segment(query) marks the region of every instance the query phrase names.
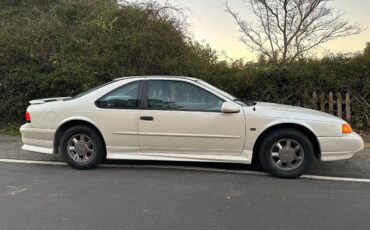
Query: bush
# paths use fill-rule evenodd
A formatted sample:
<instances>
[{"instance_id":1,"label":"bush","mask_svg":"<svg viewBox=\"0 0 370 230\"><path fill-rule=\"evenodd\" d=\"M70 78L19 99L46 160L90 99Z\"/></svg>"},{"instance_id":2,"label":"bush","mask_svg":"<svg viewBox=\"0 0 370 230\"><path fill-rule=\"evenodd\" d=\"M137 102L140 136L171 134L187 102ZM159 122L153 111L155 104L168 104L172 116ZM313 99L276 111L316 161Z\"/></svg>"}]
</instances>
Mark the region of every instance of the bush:
<instances>
[{"instance_id":1,"label":"bush","mask_svg":"<svg viewBox=\"0 0 370 230\"><path fill-rule=\"evenodd\" d=\"M121 76L149 74L172 74L184 72L186 64L192 55L191 47L187 43L183 34L174 20L164 13L160 14L154 8L131 5L119 6L116 2L108 0L46 1L35 1L11 1L7 4L3 3L0 13L0 18L4 19L0 24L0 98L1 102L0 109L2 115L0 119L1 123L17 121L21 122L29 100L36 98L73 95L94 86Z\"/></svg>"},{"instance_id":2,"label":"bush","mask_svg":"<svg viewBox=\"0 0 370 230\"><path fill-rule=\"evenodd\" d=\"M119 5L115 0L40 0L10 0L0 2L0 127L8 123L21 123L29 100L48 97L75 95L82 91L121 76L136 75L184 75L201 78L241 98L290 104L304 100L303 93L322 92L351 92L354 102L354 127L361 129L369 129L370 53L370 44L363 53L351 57L341 56L326 57L321 60L303 60L281 67L264 62L244 64L241 60L230 63L219 60L217 54L211 47L194 42L186 36L181 18L169 8L163 7L155 3Z\"/></svg>"}]
</instances>

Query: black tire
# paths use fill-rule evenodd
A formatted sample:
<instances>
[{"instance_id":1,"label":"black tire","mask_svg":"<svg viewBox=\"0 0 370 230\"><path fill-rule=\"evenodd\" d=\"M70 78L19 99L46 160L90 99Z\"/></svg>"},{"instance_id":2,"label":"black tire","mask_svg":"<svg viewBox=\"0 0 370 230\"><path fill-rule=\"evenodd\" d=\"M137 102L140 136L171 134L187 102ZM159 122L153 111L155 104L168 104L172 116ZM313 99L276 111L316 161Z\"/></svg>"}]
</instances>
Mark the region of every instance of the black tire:
<instances>
[{"instance_id":1,"label":"black tire","mask_svg":"<svg viewBox=\"0 0 370 230\"><path fill-rule=\"evenodd\" d=\"M297 178L307 172L313 161L314 155L314 149L311 142L307 136L303 133L295 129L287 128L279 129L267 134L262 141L259 150L259 156L260 162L263 168L274 176L288 179L293 178ZM279 143L287 143L288 140L292 140L297 149L302 149L298 150L300 159L296 161L296 166L288 166L288 164L283 161L280 161L280 155L283 159L282 152L277 158L273 157L274 148L278 150L280 148L274 147L279 145ZM289 158L292 156L292 152L289 152L290 155L284 155ZM293 157L297 154L294 150ZM288 150L288 151L292 151L293 147ZM286 144L285 149L287 149L288 144ZM293 160L291 164L294 164L295 160ZM276 162L274 161L279 161L280 164ZM283 147L281 145L278 147ZM285 167L285 169L280 169ZM296 146L301 145L298 147Z\"/></svg>"},{"instance_id":2,"label":"black tire","mask_svg":"<svg viewBox=\"0 0 370 230\"><path fill-rule=\"evenodd\" d=\"M85 125L77 125L68 129L63 135L60 142L60 151L64 161L74 168L82 170L86 170L95 168L104 158L105 154L105 147L104 143L102 139L93 128ZM72 137L80 134L88 137L87 140L91 140L93 144L92 145L94 150L89 159L84 162L80 162L72 158L72 157L68 151L68 143Z\"/></svg>"}]
</instances>

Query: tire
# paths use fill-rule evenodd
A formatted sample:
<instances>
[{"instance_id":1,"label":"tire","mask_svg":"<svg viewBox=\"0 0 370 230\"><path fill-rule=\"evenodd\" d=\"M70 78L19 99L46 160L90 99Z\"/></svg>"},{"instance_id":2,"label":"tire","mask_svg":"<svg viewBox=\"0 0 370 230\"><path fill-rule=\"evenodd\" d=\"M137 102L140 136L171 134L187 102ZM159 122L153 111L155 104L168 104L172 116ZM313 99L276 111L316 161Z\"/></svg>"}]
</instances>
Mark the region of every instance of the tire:
<instances>
[{"instance_id":1,"label":"tire","mask_svg":"<svg viewBox=\"0 0 370 230\"><path fill-rule=\"evenodd\" d=\"M78 125L70 128L64 133L61 139L60 150L62 156L65 162L74 168L82 170L86 170L95 168L104 158L105 154L105 148L104 143L102 139L95 130L88 126L84 125Z\"/></svg>"},{"instance_id":2,"label":"tire","mask_svg":"<svg viewBox=\"0 0 370 230\"><path fill-rule=\"evenodd\" d=\"M262 141L259 150L259 156L260 162L263 168L274 176L287 179L296 178L307 172L313 161L314 155L314 149L311 142L308 137L298 130L289 128L285 128L276 130L268 134Z\"/></svg>"}]
</instances>

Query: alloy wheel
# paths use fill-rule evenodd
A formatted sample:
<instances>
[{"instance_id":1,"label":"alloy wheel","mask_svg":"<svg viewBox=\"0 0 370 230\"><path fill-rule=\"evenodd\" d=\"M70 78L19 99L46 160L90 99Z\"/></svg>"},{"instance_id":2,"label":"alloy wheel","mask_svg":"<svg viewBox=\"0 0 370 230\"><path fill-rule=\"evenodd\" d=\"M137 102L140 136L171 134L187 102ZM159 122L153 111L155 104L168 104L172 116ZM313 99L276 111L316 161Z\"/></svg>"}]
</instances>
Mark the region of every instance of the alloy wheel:
<instances>
[{"instance_id":1,"label":"alloy wheel","mask_svg":"<svg viewBox=\"0 0 370 230\"><path fill-rule=\"evenodd\" d=\"M282 170L287 171L296 169L303 163L304 159L304 151L300 143L295 140L291 139L282 139L278 141L277 141L272 147L270 151L270 157L272 162L274 166L280 170Z\"/></svg>"},{"instance_id":2,"label":"alloy wheel","mask_svg":"<svg viewBox=\"0 0 370 230\"><path fill-rule=\"evenodd\" d=\"M77 162L84 163L85 163L91 160L95 153L95 145L91 138L87 135L83 134L75 134L68 139L67 146L67 151L71 159L72 159Z\"/></svg>"}]
</instances>

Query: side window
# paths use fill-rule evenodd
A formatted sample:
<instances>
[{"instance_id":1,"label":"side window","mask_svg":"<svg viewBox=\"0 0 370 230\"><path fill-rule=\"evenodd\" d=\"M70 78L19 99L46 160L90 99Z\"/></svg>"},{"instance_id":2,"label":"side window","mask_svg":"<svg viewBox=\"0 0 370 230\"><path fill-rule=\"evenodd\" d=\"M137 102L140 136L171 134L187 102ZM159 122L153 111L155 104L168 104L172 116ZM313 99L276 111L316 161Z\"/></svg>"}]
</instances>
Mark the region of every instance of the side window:
<instances>
[{"instance_id":1,"label":"side window","mask_svg":"<svg viewBox=\"0 0 370 230\"><path fill-rule=\"evenodd\" d=\"M221 108L224 101L211 93L199 87L189 83L180 81L162 80L151 80L148 84L148 107L151 109L174 110L197 111L221 111Z\"/></svg>"},{"instance_id":2,"label":"side window","mask_svg":"<svg viewBox=\"0 0 370 230\"><path fill-rule=\"evenodd\" d=\"M98 100L96 103L98 107L105 108L138 108L139 106L139 99L140 97L139 92L141 81L135 81L137 82L129 83L119 88L115 90L114 90Z\"/></svg>"}]
</instances>

